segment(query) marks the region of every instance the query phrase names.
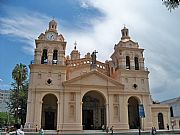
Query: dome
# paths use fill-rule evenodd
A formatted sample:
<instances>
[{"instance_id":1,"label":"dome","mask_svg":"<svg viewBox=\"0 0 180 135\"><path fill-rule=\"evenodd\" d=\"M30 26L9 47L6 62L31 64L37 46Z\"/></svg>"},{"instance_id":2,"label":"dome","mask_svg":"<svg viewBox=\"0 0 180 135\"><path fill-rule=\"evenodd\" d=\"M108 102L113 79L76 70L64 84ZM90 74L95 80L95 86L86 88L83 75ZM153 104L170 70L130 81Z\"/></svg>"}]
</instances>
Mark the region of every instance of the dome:
<instances>
[{"instance_id":1,"label":"dome","mask_svg":"<svg viewBox=\"0 0 180 135\"><path fill-rule=\"evenodd\" d=\"M54 19L50 21L49 24L49 30L56 30L57 26L57 23Z\"/></svg>"}]
</instances>

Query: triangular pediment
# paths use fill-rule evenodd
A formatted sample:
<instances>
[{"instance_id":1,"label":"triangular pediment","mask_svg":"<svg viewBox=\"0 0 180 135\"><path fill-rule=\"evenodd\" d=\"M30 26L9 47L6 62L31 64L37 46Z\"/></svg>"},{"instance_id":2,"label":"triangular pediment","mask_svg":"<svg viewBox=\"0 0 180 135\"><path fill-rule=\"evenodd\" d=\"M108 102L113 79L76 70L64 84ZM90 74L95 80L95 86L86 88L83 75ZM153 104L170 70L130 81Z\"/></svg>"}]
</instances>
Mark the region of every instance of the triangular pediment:
<instances>
[{"instance_id":1,"label":"triangular pediment","mask_svg":"<svg viewBox=\"0 0 180 135\"><path fill-rule=\"evenodd\" d=\"M106 86L111 87L117 87L122 89L123 87L124 89L124 85L101 73L95 70L94 70L92 71L91 71L82 75L67 81L66 81L62 83L66 86L81 86L79 85L86 86L97 86L108 87Z\"/></svg>"}]
</instances>

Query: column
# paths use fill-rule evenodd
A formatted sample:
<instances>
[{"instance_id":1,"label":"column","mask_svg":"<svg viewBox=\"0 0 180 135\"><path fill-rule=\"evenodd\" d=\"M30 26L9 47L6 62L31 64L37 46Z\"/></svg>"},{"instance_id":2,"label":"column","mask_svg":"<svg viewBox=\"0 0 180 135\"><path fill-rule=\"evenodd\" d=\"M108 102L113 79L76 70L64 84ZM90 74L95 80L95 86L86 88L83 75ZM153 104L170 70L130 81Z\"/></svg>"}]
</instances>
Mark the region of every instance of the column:
<instances>
[{"instance_id":1,"label":"column","mask_svg":"<svg viewBox=\"0 0 180 135\"><path fill-rule=\"evenodd\" d=\"M58 99L57 103L58 107L57 108L57 130L60 130L60 101Z\"/></svg>"},{"instance_id":2,"label":"column","mask_svg":"<svg viewBox=\"0 0 180 135\"><path fill-rule=\"evenodd\" d=\"M41 60L42 52L37 49L35 49L34 63L37 64L41 64Z\"/></svg>"},{"instance_id":3,"label":"column","mask_svg":"<svg viewBox=\"0 0 180 135\"><path fill-rule=\"evenodd\" d=\"M62 65L64 65L64 56L65 52L64 51L60 51L58 58L59 58L58 61L59 59L59 64Z\"/></svg>"},{"instance_id":4,"label":"column","mask_svg":"<svg viewBox=\"0 0 180 135\"><path fill-rule=\"evenodd\" d=\"M42 112L42 107L43 101L39 101L37 104L37 108L35 109L37 109L36 116L37 124L40 129L41 126L41 121L42 117L41 119L42 114L41 116Z\"/></svg>"},{"instance_id":5,"label":"column","mask_svg":"<svg viewBox=\"0 0 180 135\"><path fill-rule=\"evenodd\" d=\"M143 123L144 121L144 125L143 125L145 130L150 129L152 126L152 117L151 106L150 102L151 103L149 95L147 97L146 95L141 98L143 98L143 102L145 114L145 118L142 119L144 119Z\"/></svg>"},{"instance_id":6,"label":"column","mask_svg":"<svg viewBox=\"0 0 180 135\"><path fill-rule=\"evenodd\" d=\"M134 59L130 59L130 70L135 70L135 64Z\"/></svg>"},{"instance_id":7,"label":"column","mask_svg":"<svg viewBox=\"0 0 180 135\"><path fill-rule=\"evenodd\" d=\"M51 51L53 50L49 51L47 55L48 55L48 64L52 64L53 56L53 52Z\"/></svg>"},{"instance_id":8,"label":"column","mask_svg":"<svg viewBox=\"0 0 180 135\"><path fill-rule=\"evenodd\" d=\"M139 58L139 69L141 70L145 70L144 63L144 58Z\"/></svg>"},{"instance_id":9,"label":"column","mask_svg":"<svg viewBox=\"0 0 180 135\"><path fill-rule=\"evenodd\" d=\"M119 66L121 69L126 69L126 59L123 57L121 61L122 61Z\"/></svg>"},{"instance_id":10,"label":"column","mask_svg":"<svg viewBox=\"0 0 180 135\"><path fill-rule=\"evenodd\" d=\"M31 108L30 110L31 106L31 103L28 99L27 104L27 112L26 119L26 123L33 122L31 121L30 120L30 112Z\"/></svg>"},{"instance_id":11,"label":"column","mask_svg":"<svg viewBox=\"0 0 180 135\"><path fill-rule=\"evenodd\" d=\"M61 65L61 51L58 51L58 54L57 58L58 56L57 60L57 64L60 65Z\"/></svg>"},{"instance_id":12,"label":"column","mask_svg":"<svg viewBox=\"0 0 180 135\"><path fill-rule=\"evenodd\" d=\"M109 111L109 104L106 104L106 126L109 126L109 118L110 120Z\"/></svg>"},{"instance_id":13,"label":"column","mask_svg":"<svg viewBox=\"0 0 180 135\"><path fill-rule=\"evenodd\" d=\"M126 98L121 95L119 97L119 103L121 107L120 110L120 121L121 127L119 128L124 129L129 129L128 118L128 103L124 101L126 101Z\"/></svg>"}]
</instances>

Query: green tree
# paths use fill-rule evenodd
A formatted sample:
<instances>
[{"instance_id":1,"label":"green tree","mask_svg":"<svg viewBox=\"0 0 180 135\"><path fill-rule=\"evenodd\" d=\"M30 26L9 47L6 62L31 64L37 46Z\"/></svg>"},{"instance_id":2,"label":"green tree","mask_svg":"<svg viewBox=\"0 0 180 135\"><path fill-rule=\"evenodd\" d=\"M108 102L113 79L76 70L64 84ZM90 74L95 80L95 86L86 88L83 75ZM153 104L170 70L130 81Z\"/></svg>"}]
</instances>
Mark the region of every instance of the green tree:
<instances>
[{"instance_id":1,"label":"green tree","mask_svg":"<svg viewBox=\"0 0 180 135\"><path fill-rule=\"evenodd\" d=\"M14 114L15 118L15 122L17 123L19 118L21 120L21 124L24 124L25 120L26 112L27 98L28 84L27 79L27 75L28 71L26 65L20 63L16 65L12 72L12 77L14 81L11 85L12 86L10 96L10 103L9 101L8 106L9 108L11 113Z\"/></svg>"},{"instance_id":2,"label":"green tree","mask_svg":"<svg viewBox=\"0 0 180 135\"><path fill-rule=\"evenodd\" d=\"M180 0L162 0L164 5L169 9L167 10L170 10L171 12L171 10L179 7L180 1Z\"/></svg>"},{"instance_id":3,"label":"green tree","mask_svg":"<svg viewBox=\"0 0 180 135\"><path fill-rule=\"evenodd\" d=\"M8 120L7 113L5 112L0 112L0 126L1 128L3 124L4 126L7 122L8 124Z\"/></svg>"},{"instance_id":4,"label":"green tree","mask_svg":"<svg viewBox=\"0 0 180 135\"><path fill-rule=\"evenodd\" d=\"M0 127L1 127L7 124L10 125L8 124L13 124L14 122L14 117L8 112L0 112Z\"/></svg>"}]
</instances>

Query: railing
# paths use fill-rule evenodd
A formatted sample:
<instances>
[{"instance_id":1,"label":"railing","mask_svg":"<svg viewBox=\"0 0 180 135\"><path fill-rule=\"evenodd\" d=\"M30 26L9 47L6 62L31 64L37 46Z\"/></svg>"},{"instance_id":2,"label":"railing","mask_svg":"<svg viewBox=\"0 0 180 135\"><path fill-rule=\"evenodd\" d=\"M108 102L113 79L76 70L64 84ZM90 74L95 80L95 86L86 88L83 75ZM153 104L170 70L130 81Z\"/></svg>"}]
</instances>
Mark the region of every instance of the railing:
<instances>
[{"instance_id":1,"label":"railing","mask_svg":"<svg viewBox=\"0 0 180 135\"><path fill-rule=\"evenodd\" d=\"M91 64L91 60L87 58L81 58L83 59L73 60L67 60L66 62L67 66L72 67L74 67L82 65Z\"/></svg>"},{"instance_id":2,"label":"railing","mask_svg":"<svg viewBox=\"0 0 180 135\"><path fill-rule=\"evenodd\" d=\"M137 70L144 71L148 71L148 68L147 67L143 67L139 66L140 67L130 66L130 67L125 65L121 65L119 66L115 69L120 69L133 70Z\"/></svg>"},{"instance_id":3,"label":"railing","mask_svg":"<svg viewBox=\"0 0 180 135\"><path fill-rule=\"evenodd\" d=\"M83 59L73 60L69 60L65 63L70 67L78 67L84 65L88 65L92 64L91 59L87 58L81 58ZM106 67L105 69L106 65L106 64L99 61L96 61L96 66L101 69L104 69L105 71Z\"/></svg>"},{"instance_id":4,"label":"railing","mask_svg":"<svg viewBox=\"0 0 180 135\"><path fill-rule=\"evenodd\" d=\"M38 63L40 64L50 64L55 65L60 64L61 66L62 62L62 61L55 60L49 61L47 59L43 61L43 63L42 62L42 61ZM35 64L35 62L36 61L32 60L31 59L30 64Z\"/></svg>"}]
</instances>

